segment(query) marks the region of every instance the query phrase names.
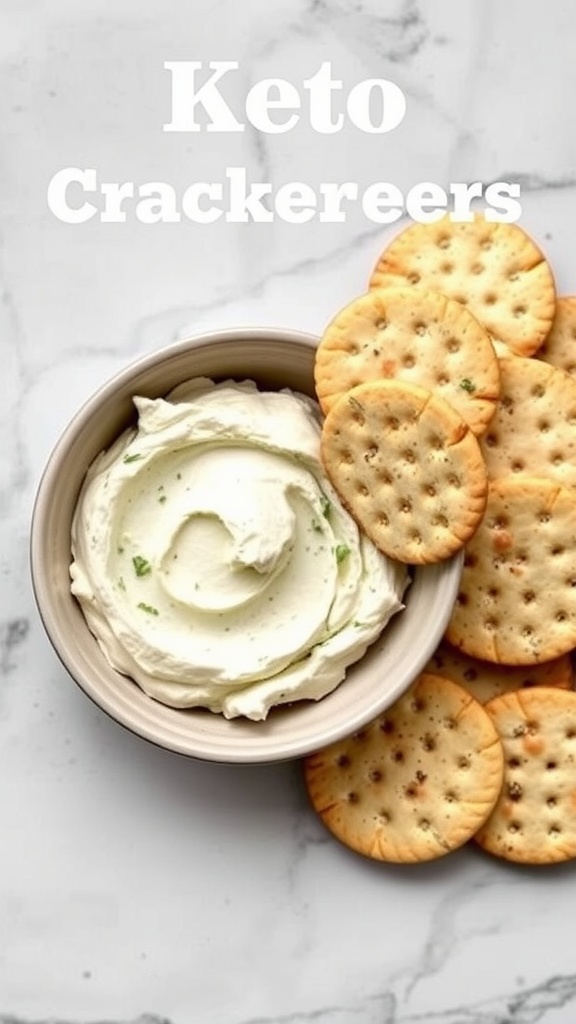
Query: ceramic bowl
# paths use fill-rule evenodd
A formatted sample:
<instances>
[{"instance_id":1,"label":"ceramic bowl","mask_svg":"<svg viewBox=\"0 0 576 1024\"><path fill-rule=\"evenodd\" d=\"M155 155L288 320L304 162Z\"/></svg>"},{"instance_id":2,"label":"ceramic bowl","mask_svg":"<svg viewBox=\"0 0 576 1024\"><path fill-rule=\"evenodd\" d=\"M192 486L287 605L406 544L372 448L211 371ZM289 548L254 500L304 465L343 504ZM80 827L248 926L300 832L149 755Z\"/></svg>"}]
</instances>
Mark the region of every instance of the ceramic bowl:
<instances>
[{"instance_id":1,"label":"ceramic bowl","mask_svg":"<svg viewBox=\"0 0 576 1024\"><path fill-rule=\"evenodd\" d=\"M304 701L273 709L266 721L230 720L205 710L178 710L163 705L148 697L134 682L111 668L87 627L81 609L70 591L70 528L77 497L88 466L134 418L132 395L163 396L182 381L195 377L254 379L261 388L287 387L313 395L313 372L316 338L302 333L262 329L240 329L200 335L140 359L105 384L79 411L56 444L40 483L33 514L31 540L31 567L36 600L45 629L65 668L88 696L117 722L149 741L183 755L220 762L241 763L271 762L302 756L359 729L398 698L425 665L445 630L458 589L462 560L461 556L430 566L414 568L404 610L393 618L381 637L359 662L349 668L343 684L318 702Z\"/></svg>"}]
</instances>

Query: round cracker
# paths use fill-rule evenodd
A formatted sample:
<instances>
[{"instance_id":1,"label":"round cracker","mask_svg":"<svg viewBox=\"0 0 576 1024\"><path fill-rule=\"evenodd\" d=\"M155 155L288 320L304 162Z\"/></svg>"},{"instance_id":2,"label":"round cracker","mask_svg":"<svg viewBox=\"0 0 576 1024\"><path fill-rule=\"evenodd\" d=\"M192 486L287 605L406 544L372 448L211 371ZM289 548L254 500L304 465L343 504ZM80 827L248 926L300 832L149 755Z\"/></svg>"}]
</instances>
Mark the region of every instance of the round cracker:
<instances>
[{"instance_id":1,"label":"round cracker","mask_svg":"<svg viewBox=\"0 0 576 1024\"><path fill-rule=\"evenodd\" d=\"M390 862L419 862L441 857L469 840L490 813L500 792L503 772L503 753L495 728L482 706L460 687L450 681L424 673L394 705L358 733L304 759L304 776L311 803L328 829L347 846L368 857Z\"/></svg>"},{"instance_id":2,"label":"round cracker","mask_svg":"<svg viewBox=\"0 0 576 1024\"><path fill-rule=\"evenodd\" d=\"M489 485L486 512L481 524L466 548L460 590L446 634L448 642L472 656L497 663L527 665L556 658L574 648L576 641L576 492L551 480L526 477L496 481Z\"/></svg>"},{"instance_id":3,"label":"round cracker","mask_svg":"<svg viewBox=\"0 0 576 1024\"><path fill-rule=\"evenodd\" d=\"M463 305L438 293L421 289L391 288L384 290L375 289L353 301L338 313L325 330L317 350L315 364L316 393L322 409L326 414L341 395L360 383L386 378L396 378L420 385L440 395L454 407L477 435L483 432L494 413L499 394L499 375L498 362L488 333Z\"/></svg>"},{"instance_id":4,"label":"round cracker","mask_svg":"<svg viewBox=\"0 0 576 1024\"><path fill-rule=\"evenodd\" d=\"M537 354L538 358L576 377L576 296L557 297L554 319L549 333Z\"/></svg>"},{"instance_id":5,"label":"round cracker","mask_svg":"<svg viewBox=\"0 0 576 1024\"><path fill-rule=\"evenodd\" d=\"M567 860L576 857L576 701L576 692L539 688L498 696L485 706L498 732L504 751L505 766L502 792L494 810L474 838L482 848L497 856L516 862L532 864L548 864Z\"/></svg>"},{"instance_id":6,"label":"round cracker","mask_svg":"<svg viewBox=\"0 0 576 1024\"><path fill-rule=\"evenodd\" d=\"M499 406L486 434L479 440L490 479L496 479L515 474L548 477L568 486L576 486L576 380L563 371L538 360L515 357L500 359L501 395Z\"/></svg>"},{"instance_id":7,"label":"round cracker","mask_svg":"<svg viewBox=\"0 0 576 1024\"><path fill-rule=\"evenodd\" d=\"M555 311L555 287L552 272L542 252L525 232L515 224L490 223L479 213L469 222L452 222L448 216L433 223L413 224L400 233L381 254L369 282L370 288L380 288L403 283L436 290L468 306L471 312L486 328L492 337L504 343L515 354L529 356L537 351L550 329Z\"/></svg>"},{"instance_id":8,"label":"round cracker","mask_svg":"<svg viewBox=\"0 0 576 1024\"><path fill-rule=\"evenodd\" d=\"M473 534L483 514L487 490L486 472L477 439L456 411L441 398L420 387L404 382L390 380L367 383L351 389L335 403L324 422L321 440L321 452L326 471L343 502L360 526L382 552L401 562L423 564L443 560L458 551Z\"/></svg>"},{"instance_id":9,"label":"round cracker","mask_svg":"<svg viewBox=\"0 0 576 1024\"><path fill-rule=\"evenodd\" d=\"M566 654L556 659L531 666L514 666L500 665L472 657L442 641L425 667L424 672L441 675L461 685L482 704L501 694L535 686L547 686L563 689L572 689L573 673L570 656Z\"/></svg>"}]
</instances>

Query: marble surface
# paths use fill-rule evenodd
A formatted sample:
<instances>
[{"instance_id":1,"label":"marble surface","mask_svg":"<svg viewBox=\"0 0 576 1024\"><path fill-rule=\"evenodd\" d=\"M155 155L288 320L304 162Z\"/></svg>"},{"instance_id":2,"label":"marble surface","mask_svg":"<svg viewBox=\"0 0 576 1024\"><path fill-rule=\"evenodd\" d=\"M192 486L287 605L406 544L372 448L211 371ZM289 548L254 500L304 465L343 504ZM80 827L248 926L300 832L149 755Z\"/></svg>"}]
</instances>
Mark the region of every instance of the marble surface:
<instances>
[{"instance_id":1,"label":"marble surface","mask_svg":"<svg viewBox=\"0 0 576 1024\"><path fill-rule=\"evenodd\" d=\"M28 529L35 487L52 446L81 401L125 363L192 331L235 324L286 325L317 332L335 309L361 291L387 231L356 213L343 224L138 224L61 224L46 207L46 185L56 170L71 165L96 167L102 180L166 180L180 189L193 180L219 180L226 166L243 165L253 181L393 181L404 191L417 181L517 180L522 184L523 224L547 250L562 292L576 291L574 236L576 205L576 9L570 0L427 0L123 0L4 0L0 5L0 98L3 150L0 166L1 388L0 611L0 1024L447 1024L570 1024L576 1019L575 866L520 870L468 848L429 866L402 868L366 862L332 841L307 807L298 763L239 770L181 759L126 733L83 697L54 656L35 610L28 573ZM164 60L239 60L239 92L262 77L286 77L298 84L328 59L348 87L363 77L387 77L399 84L407 97L407 117L389 136L363 135L351 128L330 137L317 136L304 122L285 136L163 134L170 99Z\"/></svg>"}]
</instances>

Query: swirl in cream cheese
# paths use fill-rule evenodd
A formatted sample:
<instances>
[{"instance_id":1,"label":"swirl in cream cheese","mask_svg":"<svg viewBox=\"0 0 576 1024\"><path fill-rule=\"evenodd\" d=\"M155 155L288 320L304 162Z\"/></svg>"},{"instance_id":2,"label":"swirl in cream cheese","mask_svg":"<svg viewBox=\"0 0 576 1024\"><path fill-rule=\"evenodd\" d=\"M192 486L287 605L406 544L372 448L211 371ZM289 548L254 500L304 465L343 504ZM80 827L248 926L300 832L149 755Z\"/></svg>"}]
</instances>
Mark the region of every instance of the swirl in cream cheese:
<instances>
[{"instance_id":1,"label":"swirl in cream cheese","mask_svg":"<svg viewBox=\"0 0 576 1024\"><path fill-rule=\"evenodd\" d=\"M319 699L339 685L349 665L358 660L399 608L406 583L406 569L386 559L357 529L324 474L319 457L320 423L314 402L293 392L261 392L250 382L217 384L203 378L181 385L166 400L135 397L139 427L125 433L91 465L79 498L72 527L72 590L82 606L87 622L113 667L135 680L150 697L178 708L203 706L230 718L264 719L272 706L300 699Z\"/></svg>"}]
</instances>

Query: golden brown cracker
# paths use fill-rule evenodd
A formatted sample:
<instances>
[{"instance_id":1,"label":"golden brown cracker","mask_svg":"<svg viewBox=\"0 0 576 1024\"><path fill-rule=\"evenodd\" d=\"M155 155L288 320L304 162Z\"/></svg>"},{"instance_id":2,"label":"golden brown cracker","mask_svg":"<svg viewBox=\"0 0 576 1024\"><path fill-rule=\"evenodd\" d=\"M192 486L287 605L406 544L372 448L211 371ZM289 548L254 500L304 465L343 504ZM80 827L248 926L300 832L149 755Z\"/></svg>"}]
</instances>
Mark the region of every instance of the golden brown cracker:
<instances>
[{"instance_id":1,"label":"golden brown cracker","mask_svg":"<svg viewBox=\"0 0 576 1024\"><path fill-rule=\"evenodd\" d=\"M568 486L576 486L576 380L563 371L538 360L510 356L500 360L501 397L497 410L480 443L490 479L496 479L519 474L548 477Z\"/></svg>"},{"instance_id":2,"label":"golden brown cracker","mask_svg":"<svg viewBox=\"0 0 576 1024\"><path fill-rule=\"evenodd\" d=\"M475 837L480 846L491 853L512 861L531 864L551 864L576 857L576 692L541 687L498 696L488 703L486 709L498 731L504 752L504 781L500 797L494 809Z\"/></svg>"},{"instance_id":3,"label":"golden brown cracker","mask_svg":"<svg viewBox=\"0 0 576 1024\"><path fill-rule=\"evenodd\" d=\"M537 354L537 358L542 360L576 377L576 296L563 296L557 298L554 319L550 330Z\"/></svg>"},{"instance_id":4,"label":"golden brown cracker","mask_svg":"<svg viewBox=\"0 0 576 1024\"><path fill-rule=\"evenodd\" d=\"M576 492L548 479L524 478L498 480L489 485L487 508L482 522L466 548L460 589L446 634L447 641L468 654L481 659L505 664L528 665L556 658L576 647Z\"/></svg>"},{"instance_id":5,"label":"golden brown cracker","mask_svg":"<svg viewBox=\"0 0 576 1024\"><path fill-rule=\"evenodd\" d=\"M325 469L341 499L361 527L382 552L402 562L421 564L442 560L455 553L471 537L483 514L487 490L486 472L477 439L456 411L441 398L405 381L374 381L354 388L338 399L326 418L322 429L321 450Z\"/></svg>"},{"instance_id":6,"label":"golden brown cracker","mask_svg":"<svg viewBox=\"0 0 576 1024\"><path fill-rule=\"evenodd\" d=\"M473 697L451 681L423 674L394 705L358 733L304 759L304 777L312 805L330 831L347 846L368 857L391 862L419 862L441 857L471 839L493 807L501 789L503 770L502 748L490 717Z\"/></svg>"},{"instance_id":7,"label":"golden brown cracker","mask_svg":"<svg viewBox=\"0 0 576 1024\"><path fill-rule=\"evenodd\" d=\"M316 393L323 411L327 413L341 395L358 384L385 378L398 378L434 391L453 406L476 434L481 434L493 416L499 394L499 368L493 346L486 331L463 305L436 292L405 288L375 289L351 302L334 317L325 330L317 350L315 364Z\"/></svg>"},{"instance_id":8,"label":"golden brown cracker","mask_svg":"<svg viewBox=\"0 0 576 1024\"><path fill-rule=\"evenodd\" d=\"M504 343L516 355L531 356L537 351L550 329L555 311L555 286L551 269L542 252L525 231L515 224L488 222L482 214L476 214L470 222L454 222L447 216L433 223L415 223L403 230L383 251L370 278L369 288L380 288L403 283L436 290L466 305L474 316L487 328L492 338Z\"/></svg>"},{"instance_id":9,"label":"golden brown cracker","mask_svg":"<svg viewBox=\"0 0 576 1024\"><path fill-rule=\"evenodd\" d=\"M553 660L534 665L524 666L514 666L500 665L472 657L442 641L426 665L424 671L450 679L467 689L482 705L500 694L534 686L549 686L562 689L571 689L573 685L573 671L570 656L566 654Z\"/></svg>"}]
</instances>

